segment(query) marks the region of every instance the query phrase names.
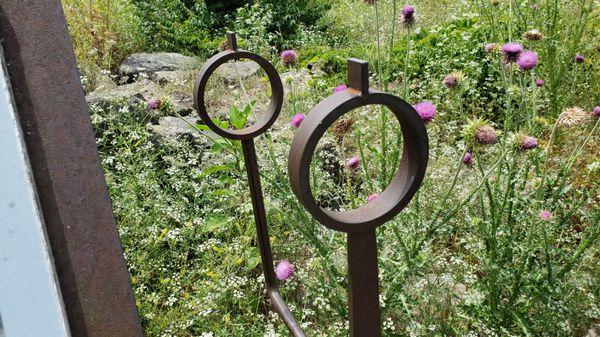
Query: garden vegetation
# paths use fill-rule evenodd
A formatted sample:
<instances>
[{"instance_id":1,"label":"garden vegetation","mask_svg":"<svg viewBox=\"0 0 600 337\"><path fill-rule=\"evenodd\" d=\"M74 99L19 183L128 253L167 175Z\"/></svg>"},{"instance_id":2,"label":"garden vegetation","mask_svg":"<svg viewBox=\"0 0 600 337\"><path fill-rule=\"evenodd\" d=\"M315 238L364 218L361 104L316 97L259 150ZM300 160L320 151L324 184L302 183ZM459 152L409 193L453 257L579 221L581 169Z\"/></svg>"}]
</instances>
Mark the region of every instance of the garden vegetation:
<instances>
[{"instance_id":1,"label":"garden vegetation","mask_svg":"<svg viewBox=\"0 0 600 337\"><path fill-rule=\"evenodd\" d=\"M600 4L594 0L394 0L224 1L174 0L65 0L64 5L82 75L90 81L101 73L114 72L122 60L133 52L170 51L205 58L221 49L226 29L237 31L241 46L270 59L283 75L287 98L280 119L271 132L256 140L273 245L283 295L309 336L346 336L347 332L345 235L328 230L309 216L290 191L287 173L287 157L293 135L311 109L325 97L346 89L347 57L366 59L371 65L371 86L398 95L413 106L427 126L430 145L430 162L424 184L408 207L392 221L378 229L381 304L384 336L581 336L600 319L600 151L598 145L600 125ZM204 136L205 125L197 124L198 136L162 138L151 132L154 117L172 115L167 92L164 97L141 105L89 109L143 323L147 336L288 336L288 331L266 302L252 211L239 143ZM320 142L311 166L311 187L321 206L331 209L349 209L374 200L390 182L402 154L402 134L393 115L382 106L358 109L337 121ZM252 88L265 83L261 72L252 82L214 90L213 97L232 97L225 114L217 118L223 127L241 128L254 120L262 94Z\"/></svg>"}]
</instances>

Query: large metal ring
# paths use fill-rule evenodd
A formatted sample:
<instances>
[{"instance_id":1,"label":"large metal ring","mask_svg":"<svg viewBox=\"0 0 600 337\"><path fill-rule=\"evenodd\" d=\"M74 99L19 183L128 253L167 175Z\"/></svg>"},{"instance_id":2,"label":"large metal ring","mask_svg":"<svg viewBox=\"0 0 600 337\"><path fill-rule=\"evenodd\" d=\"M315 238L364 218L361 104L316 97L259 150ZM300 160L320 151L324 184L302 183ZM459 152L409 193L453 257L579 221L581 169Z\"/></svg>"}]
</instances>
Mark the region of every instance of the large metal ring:
<instances>
[{"instance_id":1,"label":"large metal ring","mask_svg":"<svg viewBox=\"0 0 600 337\"><path fill-rule=\"evenodd\" d=\"M296 132L290 152L288 169L292 190L311 215L322 224L337 231L352 233L371 231L394 217L408 204L418 189L424 177L428 160L428 138L425 126L412 106L398 97L375 90L369 89L367 83L367 90L350 88L345 91L332 95L313 108ZM310 167L317 144L326 131L337 119L354 109L374 104L387 106L394 114L401 125L404 141L403 155L397 172L390 184L374 201L352 210L340 212L323 209L317 203L312 193L310 183Z\"/></svg>"},{"instance_id":2,"label":"large metal ring","mask_svg":"<svg viewBox=\"0 0 600 337\"><path fill-rule=\"evenodd\" d=\"M274 124L281 110L283 102L283 85L276 69L271 63L259 55L243 50L234 49L221 52L206 61L199 73L195 82L194 95L195 106L203 122L214 132L223 137L236 140L247 140L252 139L261 134ZM266 73L269 79L271 87L271 101L266 116L251 126L240 130L226 130L219 127L212 121L207 111L205 103L205 94L206 86L210 77L218 67L231 60L243 58L248 59L257 63Z\"/></svg>"}]
</instances>

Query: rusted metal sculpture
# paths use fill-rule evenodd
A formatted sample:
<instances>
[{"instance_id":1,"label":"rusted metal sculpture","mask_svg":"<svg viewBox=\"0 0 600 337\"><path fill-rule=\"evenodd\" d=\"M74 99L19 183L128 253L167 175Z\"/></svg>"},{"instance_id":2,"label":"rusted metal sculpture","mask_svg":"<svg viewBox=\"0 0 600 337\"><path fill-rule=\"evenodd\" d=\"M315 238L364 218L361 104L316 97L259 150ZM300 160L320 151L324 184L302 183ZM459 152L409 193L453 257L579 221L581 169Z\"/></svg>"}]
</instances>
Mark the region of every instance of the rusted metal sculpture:
<instances>
[{"instance_id":1,"label":"rusted metal sculpture","mask_svg":"<svg viewBox=\"0 0 600 337\"><path fill-rule=\"evenodd\" d=\"M4 49L16 106L22 128L56 268L72 337L142 337L143 333L122 250L105 180L101 168L96 144L65 17L60 0L1 0L0 5L0 39Z\"/></svg>"},{"instance_id":2,"label":"rusted metal sculpture","mask_svg":"<svg viewBox=\"0 0 600 337\"><path fill-rule=\"evenodd\" d=\"M379 288L375 229L390 220L406 206L418 189L423 179L428 161L428 139L425 127L414 108L398 97L369 88L369 78L368 63L361 60L349 59L349 89L326 98L314 108L296 131L289 158L289 174L292 190L311 215L321 223L331 229L347 233L349 283L350 333L351 337L381 337L381 323L379 305ZM273 306L283 319L293 336L306 336L281 296L277 287L259 172L253 139L267 130L276 120L280 112L283 100L283 87L277 71L267 60L253 53L238 49L235 34L228 31L228 49L210 58L201 69L196 81L194 92L195 105L204 123L220 136L241 142L249 182L267 291ZM357 209L344 212L329 211L320 207L312 194L310 186L310 166L318 141L332 124L339 118L354 109L373 104L387 106L395 115L401 126L404 139L403 155L396 175L386 190L374 201ZM209 78L218 67L229 61L242 58L253 60L263 68L269 79L272 90L271 101L267 115L254 125L241 130L224 130L214 123L207 112L204 95Z\"/></svg>"},{"instance_id":3,"label":"rusted metal sculpture","mask_svg":"<svg viewBox=\"0 0 600 337\"><path fill-rule=\"evenodd\" d=\"M258 237L258 243L260 251L267 292L273 306L285 323L294 337L304 337L305 335L281 295L277 286L265 208L256 153L254 143L254 138L264 133L276 120L280 113L283 102L283 86L278 73L272 64L260 56L248 51L238 49L237 45L236 36L233 32L228 32L228 49L215 55L206 62L199 72L194 89L194 98L195 106L204 123L217 134L225 138L241 141L249 185ZM269 79L271 87L271 101L266 116L251 126L240 130L226 130L221 128L214 123L208 114L205 103L205 93L207 84L210 77L218 67L229 61L245 58L251 60L259 64L266 73Z\"/></svg>"},{"instance_id":4,"label":"rusted metal sculpture","mask_svg":"<svg viewBox=\"0 0 600 337\"><path fill-rule=\"evenodd\" d=\"M330 96L313 108L296 132L291 148L288 171L292 189L297 197L312 216L322 224L334 230L347 233L347 239L349 286L348 293L350 328L350 337L381 337L381 324L379 304L379 289L377 259L376 228L390 220L405 208L420 186L426 170L428 159L428 138L425 126L414 109L404 101L398 97L369 88L368 62L350 58L348 75L349 89ZM356 209L342 212L326 210L319 206L312 193L310 185L310 166L318 141L336 120L352 110L367 105L385 105L394 114L401 126L404 142L403 155L397 172L390 184L375 200Z\"/></svg>"}]
</instances>

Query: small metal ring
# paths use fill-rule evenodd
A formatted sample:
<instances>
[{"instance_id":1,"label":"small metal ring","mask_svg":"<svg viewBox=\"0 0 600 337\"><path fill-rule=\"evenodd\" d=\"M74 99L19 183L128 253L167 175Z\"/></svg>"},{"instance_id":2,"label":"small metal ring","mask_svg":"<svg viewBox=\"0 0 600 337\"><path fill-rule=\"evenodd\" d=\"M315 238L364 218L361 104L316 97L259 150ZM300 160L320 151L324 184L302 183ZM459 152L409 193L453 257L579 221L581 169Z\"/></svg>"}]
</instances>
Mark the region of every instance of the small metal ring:
<instances>
[{"instance_id":1,"label":"small metal ring","mask_svg":"<svg viewBox=\"0 0 600 337\"><path fill-rule=\"evenodd\" d=\"M247 140L252 139L265 132L268 128L272 126L278 117L282 107L283 101L283 85L276 69L271 63L259 55L243 50L227 50L217 54L206 61L199 73L196 80L194 90L194 98L195 106L203 122L214 132L223 137L235 140ZM269 79L271 87L271 101L266 116L261 120L250 126L240 130L226 130L219 127L212 121L207 111L204 97L207 84L210 77L218 67L233 59L248 59L257 63L266 73Z\"/></svg>"},{"instance_id":2,"label":"small metal ring","mask_svg":"<svg viewBox=\"0 0 600 337\"><path fill-rule=\"evenodd\" d=\"M371 89L362 93L352 88L345 91L332 95L313 108L296 132L290 152L288 169L292 190L311 215L322 224L334 230L349 233L356 233L370 231L390 220L405 208L418 189L424 177L428 160L428 138L425 126L412 106L395 96ZM352 110L367 105L385 105L393 112L400 124L404 139L403 155L397 172L390 184L375 200L356 209L340 212L323 209L317 203L312 193L310 183L310 167L317 144L329 127L339 118Z\"/></svg>"}]
</instances>

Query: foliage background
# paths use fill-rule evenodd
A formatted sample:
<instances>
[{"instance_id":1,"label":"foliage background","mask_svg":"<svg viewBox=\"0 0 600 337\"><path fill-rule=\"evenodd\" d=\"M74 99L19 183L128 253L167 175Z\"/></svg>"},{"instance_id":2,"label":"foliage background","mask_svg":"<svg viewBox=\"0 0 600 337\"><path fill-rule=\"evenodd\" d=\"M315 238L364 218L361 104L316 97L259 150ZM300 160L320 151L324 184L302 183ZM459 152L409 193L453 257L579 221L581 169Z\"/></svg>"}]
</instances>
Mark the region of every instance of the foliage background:
<instances>
[{"instance_id":1,"label":"foliage background","mask_svg":"<svg viewBox=\"0 0 600 337\"><path fill-rule=\"evenodd\" d=\"M286 80L287 99L277 131L257 140L276 260L290 259L297 271L281 288L303 325L315 336L339 336L347 333L345 247L344 236L328 231L311 219L292 196L285 173L287 153L294 132L286 123L295 113L307 113L318 102L331 94L333 87L345 82L347 57L359 57L371 63L372 83L413 103L429 99L437 105L439 115L428 127L431 143L431 161L421 195L399 217L378 231L385 336L579 336L600 318L600 236L598 134L590 123L573 129L555 128L558 115L567 107L582 106L587 112L600 103L600 5L591 0L504 1L415 0L419 22L409 33L393 15L393 0L379 0L377 10L358 0L311 1L69 0L63 1L82 73L93 76L102 70L114 71L126 55L140 51L174 51L205 58L219 49L226 29L234 29L245 47L270 58L282 73L303 74L309 65L318 70L302 85ZM144 105L91 110L93 123L144 327L148 336L287 336L286 330L264 301L251 209L237 145L222 141L209 149L197 138L159 140L149 126L155 117ZM386 170L390 165L381 134L399 134L380 111L361 111L358 126L332 157L316 159L315 170L326 178L316 181L317 191L343 206L386 186ZM541 61L534 74L547 82L542 89L534 89L527 74L504 69L500 54L486 55L483 45L521 39L523 32L535 28L546 34L543 41L525 46L537 50ZM376 177L356 194L330 180L321 165L328 160L342 163L362 146L369 155L363 166ZM474 120L486 119L501 132L502 143L488 148L472 146L460 132ZM525 153L511 146L524 133L538 137L540 148ZM460 91L447 90L441 82L447 74L458 71L465 76ZM284 68L277 56L286 48L296 49L299 56L296 68ZM477 165L466 167L459 162L467 147L475 152ZM540 208L550 208L555 215L549 223L539 220ZM572 62L576 52L587 56L583 66ZM535 120L527 117L532 108L537 112ZM395 44L391 43L390 32L395 28ZM380 52L375 38L380 33ZM509 10L518 3L519 12ZM327 139L335 144L335 134Z\"/></svg>"}]
</instances>

